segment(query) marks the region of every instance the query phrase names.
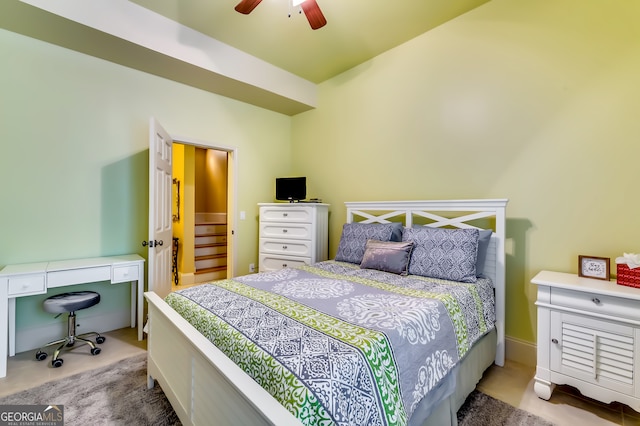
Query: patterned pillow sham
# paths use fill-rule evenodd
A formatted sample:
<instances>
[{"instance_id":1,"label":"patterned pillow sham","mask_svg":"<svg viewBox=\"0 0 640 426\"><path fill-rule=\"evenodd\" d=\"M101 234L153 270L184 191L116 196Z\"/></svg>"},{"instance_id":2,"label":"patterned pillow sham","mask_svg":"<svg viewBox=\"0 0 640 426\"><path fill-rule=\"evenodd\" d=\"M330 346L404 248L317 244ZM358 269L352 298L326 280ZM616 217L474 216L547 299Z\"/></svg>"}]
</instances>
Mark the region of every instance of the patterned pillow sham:
<instances>
[{"instance_id":1,"label":"patterned pillow sham","mask_svg":"<svg viewBox=\"0 0 640 426\"><path fill-rule=\"evenodd\" d=\"M469 283L477 282L476 265L479 233L479 229L457 229L433 228L424 226L419 228L405 228L403 232L403 241L413 241L415 245L412 253L408 271L409 274Z\"/></svg>"},{"instance_id":2,"label":"patterned pillow sham","mask_svg":"<svg viewBox=\"0 0 640 426\"><path fill-rule=\"evenodd\" d=\"M352 223L344 224L335 260L338 261L360 264L364 254L367 241L370 239L382 241L393 241L393 237L397 241L401 241L401 236L403 227L402 223L374 224Z\"/></svg>"},{"instance_id":3,"label":"patterned pillow sham","mask_svg":"<svg viewBox=\"0 0 640 426\"><path fill-rule=\"evenodd\" d=\"M476 264L476 276L483 276L486 258L491 236L494 232L490 229L486 230L479 230L478 247L477 259Z\"/></svg>"},{"instance_id":4,"label":"patterned pillow sham","mask_svg":"<svg viewBox=\"0 0 640 426\"><path fill-rule=\"evenodd\" d=\"M365 250L362 261L360 265L361 269L373 269L403 275L407 275L409 262L414 244L413 241L400 242L371 240L367 241Z\"/></svg>"}]
</instances>

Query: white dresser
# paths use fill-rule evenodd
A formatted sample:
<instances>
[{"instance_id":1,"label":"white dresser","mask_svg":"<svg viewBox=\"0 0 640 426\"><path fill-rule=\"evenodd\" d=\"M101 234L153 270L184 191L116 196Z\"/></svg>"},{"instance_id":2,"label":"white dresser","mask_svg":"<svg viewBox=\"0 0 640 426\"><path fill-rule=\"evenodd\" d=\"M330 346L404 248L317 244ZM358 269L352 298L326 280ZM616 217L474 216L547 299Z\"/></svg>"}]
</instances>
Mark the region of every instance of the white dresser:
<instances>
[{"instance_id":1,"label":"white dresser","mask_svg":"<svg viewBox=\"0 0 640 426\"><path fill-rule=\"evenodd\" d=\"M538 316L537 363L534 390L541 399L550 399L555 384L567 384L580 390L582 394L606 403L617 401L628 405L636 411L640 411L640 381L638 375L640 368L640 289L618 285L614 282L580 277L574 274L542 271L531 280L538 286L537 305Z\"/></svg>"},{"instance_id":2,"label":"white dresser","mask_svg":"<svg viewBox=\"0 0 640 426\"><path fill-rule=\"evenodd\" d=\"M260 220L259 231L259 272L269 271L327 260L328 256L328 204L316 203L259 203Z\"/></svg>"}]
</instances>

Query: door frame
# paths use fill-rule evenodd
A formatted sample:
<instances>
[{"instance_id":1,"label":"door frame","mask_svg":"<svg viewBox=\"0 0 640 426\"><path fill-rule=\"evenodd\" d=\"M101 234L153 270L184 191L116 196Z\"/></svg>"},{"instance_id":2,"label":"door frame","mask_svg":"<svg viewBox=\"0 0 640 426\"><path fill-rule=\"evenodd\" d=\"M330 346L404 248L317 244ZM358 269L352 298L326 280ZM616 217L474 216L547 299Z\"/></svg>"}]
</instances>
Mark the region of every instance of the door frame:
<instances>
[{"instance_id":1,"label":"door frame","mask_svg":"<svg viewBox=\"0 0 640 426\"><path fill-rule=\"evenodd\" d=\"M191 138L172 135L173 144L177 143L205 149L211 149L219 151L227 152L227 226L227 278L235 277L236 265L237 261L236 250L235 230L237 222L237 188L238 150L237 148L206 141L198 140Z\"/></svg>"}]
</instances>

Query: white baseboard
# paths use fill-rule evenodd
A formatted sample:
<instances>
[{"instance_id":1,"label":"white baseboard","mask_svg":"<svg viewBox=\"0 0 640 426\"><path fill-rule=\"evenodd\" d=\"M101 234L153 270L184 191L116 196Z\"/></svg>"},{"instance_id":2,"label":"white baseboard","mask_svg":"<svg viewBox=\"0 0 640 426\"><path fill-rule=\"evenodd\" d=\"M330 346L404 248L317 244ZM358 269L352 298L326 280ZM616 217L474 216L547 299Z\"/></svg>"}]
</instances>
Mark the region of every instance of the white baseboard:
<instances>
[{"instance_id":1,"label":"white baseboard","mask_svg":"<svg viewBox=\"0 0 640 426\"><path fill-rule=\"evenodd\" d=\"M48 342L65 337L67 334L67 321L57 322L35 327L16 329L16 353L37 349ZM96 332L101 333L131 326L131 311L127 308L126 310L111 312L98 315L90 315L84 314L80 317L76 317L76 324L77 334L92 332Z\"/></svg>"},{"instance_id":2,"label":"white baseboard","mask_svg":"<svg viewBox=\"0 0 640 426\"><path fill-rule=\"evenodd\" d=\"M533 343L507 336L505 337L506 357L508 359L528 366L535 367L537 363L537 346Z\"/></svg>"},{"instance_id":3,"label":"white baseboard","mask_svg":"<svg viewBox=\"0 0 640 426\"><path fill-rule=\"evenodd\" d=\"M195 274L193 273L183 273L179 272L179 284L182 285L187 285L195 283Z\"/></svg>"}]
</instances>

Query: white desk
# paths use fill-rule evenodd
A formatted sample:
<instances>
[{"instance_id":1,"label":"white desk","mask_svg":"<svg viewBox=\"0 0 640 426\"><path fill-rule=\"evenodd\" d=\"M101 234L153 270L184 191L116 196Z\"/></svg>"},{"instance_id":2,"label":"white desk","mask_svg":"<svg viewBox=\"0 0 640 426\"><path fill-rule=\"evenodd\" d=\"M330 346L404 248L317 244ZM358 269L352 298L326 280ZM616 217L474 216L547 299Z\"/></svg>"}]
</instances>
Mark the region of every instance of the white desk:
<instances>
[{"instance_id":1,"label":"white desk","mask_svg":"<svg viewBox=\"0 0 640 426\"><path fill-rule=\"evenodd\" d=\"M15 355L15 298L40 294L44 294L51 288L97 282L108 281L112 284L131 282L131 327L135 328L138 324L138 339L143 340L143 321L144 259L138 255L123 255L118 256L101 257L25 264L7 265L0 272L0 377L6 377L7 357Z\"/></svg>"}]
</instances>

